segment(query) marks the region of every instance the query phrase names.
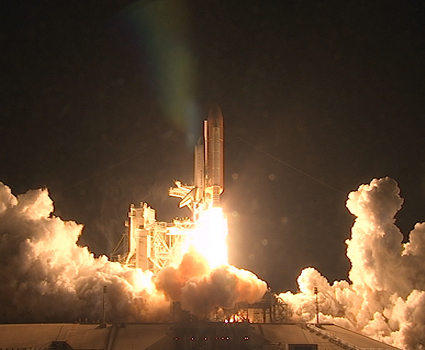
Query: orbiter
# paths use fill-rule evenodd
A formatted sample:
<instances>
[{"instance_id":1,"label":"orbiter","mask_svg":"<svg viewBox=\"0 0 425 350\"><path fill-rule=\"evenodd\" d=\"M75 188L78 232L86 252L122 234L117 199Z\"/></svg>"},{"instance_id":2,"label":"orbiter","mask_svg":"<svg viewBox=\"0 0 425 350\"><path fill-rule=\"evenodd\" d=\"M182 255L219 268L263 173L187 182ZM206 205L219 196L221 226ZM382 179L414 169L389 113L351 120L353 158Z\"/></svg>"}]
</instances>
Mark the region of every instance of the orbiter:
<instances>
[{"instance_id":1,"label":"orbiter","mask_svg":"<svg viewBox=\"0 0 425 350\"><path fill-rule=\"evenodd\" d=\"M224 134L223 115L218 105L214 105L209 111L207 119L204 122L204 132L194 149L194 176L193 185L186 185L177 180L174 180L176 187L169 189L169 196L181 198L179 205L180 208L187 206L193 213L193 221L197 220L200 212L209 208L216 207L220 207L220 196L224 189Z\"/></svg>"}]
</instances>

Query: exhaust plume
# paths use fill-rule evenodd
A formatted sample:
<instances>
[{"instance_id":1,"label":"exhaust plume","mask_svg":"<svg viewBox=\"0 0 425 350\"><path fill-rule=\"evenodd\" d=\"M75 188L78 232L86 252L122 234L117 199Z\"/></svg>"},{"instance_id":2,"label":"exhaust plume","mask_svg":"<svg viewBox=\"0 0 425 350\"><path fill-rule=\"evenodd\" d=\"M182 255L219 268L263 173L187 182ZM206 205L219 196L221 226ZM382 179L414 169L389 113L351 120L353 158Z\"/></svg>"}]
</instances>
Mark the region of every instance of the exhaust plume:
<instances>
[{"instance_id":1,"label":"exhaust plume","mask_svg":"<svg viewBox=\"0 0 425 350\"><path fill-rule=\"evenodd\" d=\"M211 315L217 306L224 308L231 308L238 302L245 301L243 302L253 303L261 299L267 289L267 284L263 281L258 279L254 274L249 271L238 269L227 264L222 265L210 270L209 269L207 260L200 254L195 251L191 250L184 257L178 268L171 266L166 267L160 271L155 281L157 289L163 291L168 298L172 301L180 301L183 309L188 311L195 315L200 316L205 314Z\"/></svg>"},{"instance_id":2,"label":"exhaust plume","mask_svg":"<svg viewBox=\"0 0 425 350\"><path fill-rule=\"evenodd\" d=\"M266 284L251 273L228 266L223 266L210 270L205 258L194 250L187 253L179 266L166 268L154 279L151 272L127 267L115 262L110 262L106 256L95 258L86 247L81 247L76 244L83 226L71 221L65 222L53 215L54 207L46 189L32 190L15 198L9 187L0 182L0 281L0 300L2 307L0 311L0 322L7 323L38 322L73 322L79 319L93 321L101 320L103 306L102 297L103 286L107 287L106 299L107 319L116 322L153 322L170 321L169 301L180 301L184 310L195 312L201 300L207 298L218 307L226 307L235 301L254 301L261 298L266 289Z\"/></svg>"},{"instance_id":3,"label":"exhaust plume","mask_svg":"<svg viewBox=\"0 0 425 350\"><path fill-rule=\"evenodd\" d=\"M226 309L241 301L251 303L260 299L268 286L250 272L225 264L211 269L206 258L194 249L185 254L179 265L165 267L155 277L149 272L126 267L108 260L106 256L95 258L86 247L76 245L82 226L73 222L65 222L53 215L53 204L46 189L33 190L15 197L9 188L0 182L0 299L2 306L0 310L0 323L39 322L72 322L79 319L100 320L102 312L102 288L107 285L107 318L119 322L170 321L169 301L178 301L183 309L199 316L211 314L217 307ZM298 277L299 293L286 292L278 295L279 299L287 304L290 320L294 322L315 322L316 314L314 289L318 289L320 322L331 322L404 349L423 349L425 342L425 223L416 224L407 243L402 243L403 235L395 224L395 216L403 203L397 183L389 178L381 178L361 186L348 195L347 208L356 217L347 246L347 255L351 262L350 281L335 281L331 283L313 267L305 268Z\"/></svg>"}]
</instances>

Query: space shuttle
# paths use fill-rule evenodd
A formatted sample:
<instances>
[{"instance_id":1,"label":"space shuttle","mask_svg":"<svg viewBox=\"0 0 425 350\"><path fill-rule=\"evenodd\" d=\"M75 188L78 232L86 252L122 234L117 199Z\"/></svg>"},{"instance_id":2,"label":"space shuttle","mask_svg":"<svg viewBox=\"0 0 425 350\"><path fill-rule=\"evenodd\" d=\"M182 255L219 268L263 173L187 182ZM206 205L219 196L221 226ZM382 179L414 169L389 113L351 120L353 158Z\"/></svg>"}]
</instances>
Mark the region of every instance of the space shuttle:
<instances>
[{"instance_id":1,"label":"space shuttle","mask_svg":"<svg viewBox=\"0 0 425 350\"><path fill-rule=\"evenodd\" d=\"M169 188L169 195L173 197L181 198L179 205L180 209L186 206L192 211L194 222L198 219L200 212L215 207L220 207L220 197L224 190L224 132L223 115L218 105L214 105L209 111L208 116L203 125L203 137L200 138L194 149L194 166L193 185L185 185L180 181L174 180L176 187Z\"/></svg>"},{"instance_id":2,"label":"space shuttle","mask_svg":"<svg viewBox=\"0 0 425 350\"><path fill-rule=\"evenodd\" d=\"M172 224L157 221L155 211L145 203L141 202L139 207L131 204L128 215L127 231L120 239L111 255L113 260L118 261L127 266L158 272L164 267L181 260L183 252L182 248L187 237L188 231L193 230L194 224L198 223L203 211L220 207L220 197L224 189L224 137L223 116L220 108L216 105L209 110L208 116L203 125L203 136L198 141L194 149L193 185L187 185L178 180L174 180L175 187L169 188L169 196L180 198L179 208L188 207L192 212L192 218L174 219Z\"/></svg>"}]
</instances>

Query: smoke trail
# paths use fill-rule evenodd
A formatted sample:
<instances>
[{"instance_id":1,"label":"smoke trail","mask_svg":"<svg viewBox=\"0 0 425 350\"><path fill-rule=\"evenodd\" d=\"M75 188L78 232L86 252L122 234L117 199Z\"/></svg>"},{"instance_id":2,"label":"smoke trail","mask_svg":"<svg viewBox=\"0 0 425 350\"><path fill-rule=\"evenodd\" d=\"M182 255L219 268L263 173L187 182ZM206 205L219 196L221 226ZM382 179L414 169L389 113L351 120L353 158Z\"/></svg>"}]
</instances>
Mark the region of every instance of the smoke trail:
<instances>
[{"instance_id":1,"label":"smoke trail","mask_svg":"<svg viewBox=\"0 0 425 350\"><path fill-rule=\"evenodd\" d=\"M287 292L278 296L290 306L292 320L297 321L315 321L314 286L319 289L320 320L333 322L404 349L425 348L425 224L417 224L410 234L410 242L402 244L403 235L395 224L394 216L400 209L403 202L396 182L389 178L373 179L370 184L360 186L358 190L350 193L347 202L347 207L357 218L352 228L351 237L347 242L347 255L351 262L351 269L349 273L350 283L346 281L336 281L331 285L319 272L312 268L305 268L297 280L300 292L296 294Z\"/></svg>"},{"instance_id":2,"label":"smoke trail","mask_svg":"<svg viewBox=\"0 0 425 350\"><path fill-rule=\"evenodd\" d=\"M10 189L0 182L0 304L0 322L7 323L36 322L72 322L79 319L100 320L102 316L102 294L103 286L107 286L107 319L115 322L170 321L169 300L181 301L183 308L192 312L205 296L218 306L224 307L236 301L257 301L264 293L266 284L251 273L228 266L224 266L211 271L202 256L193 252L188 253L179 266L166 268L156 279L157 289L151 273L123 266L119 263L111 262L104 256L95 259L86 247L80 247L76 243L83 227L73 222L65 222L51 214L55 209L46 189L32 190L15 198Z\"/></svg>"}]
</instances>

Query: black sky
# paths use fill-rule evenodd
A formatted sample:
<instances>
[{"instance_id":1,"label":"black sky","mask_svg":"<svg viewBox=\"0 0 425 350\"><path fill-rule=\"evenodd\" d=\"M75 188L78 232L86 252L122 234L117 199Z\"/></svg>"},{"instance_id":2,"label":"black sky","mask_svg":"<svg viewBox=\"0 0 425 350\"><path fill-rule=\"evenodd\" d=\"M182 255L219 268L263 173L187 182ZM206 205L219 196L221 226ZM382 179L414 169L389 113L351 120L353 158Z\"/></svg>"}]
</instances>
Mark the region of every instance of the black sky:
<instances>
[{"instance_id":1,"label":"black sky","mask_svg":"<svg viewBox=\"0 0 425 350\"><path fill-rule=\"evenodd\" d=\"M229 220L231 261L234 265L254 271L277 291L295 289L295 280L302 268L313 265L331 281L346 278L349 264L345 256L345 244L354 218L345 208L346 194L375 177L391 176L399 183L405 203L397 221L406 237L414 224L425 220L425 119L425 41L425 4L421 1L188 1L17 1L1 1L0 18L1 77L0 82L0 180L11 187L15 194L46 185L55 203L57 215L86 225L81 241L97 254L109 253L122 233L129 203L145 201L157 210L157 219L166 221L189 214L177 208L177 201L166 196L173 179L192 182L192 150L189 145L209 103L213 101L221 106L225 118L226 184L223 205ZM191 112L181 106L196 106Z\"/></svg>"}]
</instances>

